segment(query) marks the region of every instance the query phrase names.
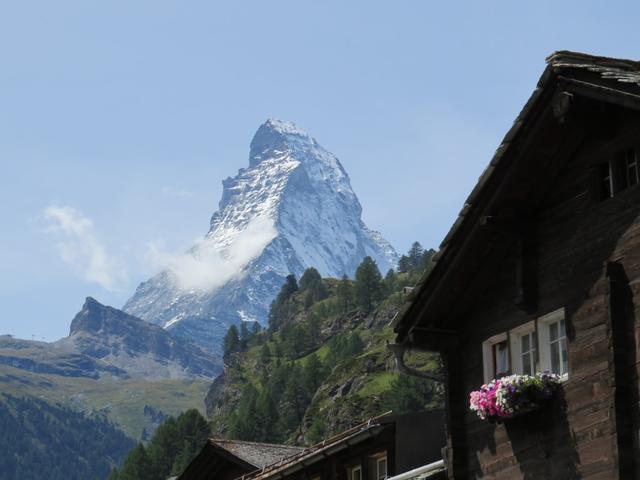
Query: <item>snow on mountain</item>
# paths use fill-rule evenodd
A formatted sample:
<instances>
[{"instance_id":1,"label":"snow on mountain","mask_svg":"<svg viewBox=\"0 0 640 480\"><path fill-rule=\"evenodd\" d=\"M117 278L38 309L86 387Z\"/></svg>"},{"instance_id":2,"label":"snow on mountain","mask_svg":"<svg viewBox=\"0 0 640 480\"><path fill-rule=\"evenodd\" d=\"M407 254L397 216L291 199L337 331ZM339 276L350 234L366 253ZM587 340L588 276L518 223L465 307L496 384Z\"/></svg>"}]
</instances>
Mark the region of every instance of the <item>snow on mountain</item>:
<instances>
[{"instance_id":1,"label":"snow on mountain","mask_svg":"<svg viewBox=\"0 0 640 480\"><path fill-rule=\"evenodd\" d=\"M340 277L345 274L352 276L362 259L368 255L374 259L383 273L397 264L397 255L394 249L378 232L368 229L361 219L362 208L351 187L348 175L336 157L318 144L308 133L291 123L269 118L257 131L250 145L249 167L241 169L236 176L223 180L223 192L218 211L212 216L209 231L203 239L185 254L176 257L156 252L167 268L159 274L140 285L124 307L127 312L192 339L206 348L219 351L221 340L231 323L254 320L266 323L269 305L279 290L287 274L292 273L299 277L306 268L313 266L325 277Z\"/></svg>"}]
</instances>

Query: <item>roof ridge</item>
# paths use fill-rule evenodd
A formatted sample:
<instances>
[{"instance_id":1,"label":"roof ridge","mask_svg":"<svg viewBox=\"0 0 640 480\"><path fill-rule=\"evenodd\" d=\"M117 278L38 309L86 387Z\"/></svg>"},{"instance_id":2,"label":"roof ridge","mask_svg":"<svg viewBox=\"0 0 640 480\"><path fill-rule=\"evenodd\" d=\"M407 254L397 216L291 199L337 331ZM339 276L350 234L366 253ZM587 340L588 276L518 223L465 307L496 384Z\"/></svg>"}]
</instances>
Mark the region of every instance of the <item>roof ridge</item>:
<instances>
[{"instance_id":1,"label":"roof ridge","mask_svg":"<svg viewBox=\"0 0 640 480\"><path fill-rule=\"evenodd\" d=\"M604 66L636 70L640 69L640 61L636 60L596 55L580 52L568 50L560 50L555 51L545 58L546 63L553 66L566 65L568 64L577 63L581 61Z\"/></svg>"},{"instance_id":2,"label":"roof ridge","mask_svg":"<svg viewBox=\"0 0 640 480\"><path fill-rule=\"evenodd\" d=\"M241 440L229 439L222 437L210 437L209 440L215 443L220 442L251 445L262 446L266 446L280 448L288 448L304 450L305 447L294 445L278 444L262 442L247 441Z\"/></svg>"}]
</instances>

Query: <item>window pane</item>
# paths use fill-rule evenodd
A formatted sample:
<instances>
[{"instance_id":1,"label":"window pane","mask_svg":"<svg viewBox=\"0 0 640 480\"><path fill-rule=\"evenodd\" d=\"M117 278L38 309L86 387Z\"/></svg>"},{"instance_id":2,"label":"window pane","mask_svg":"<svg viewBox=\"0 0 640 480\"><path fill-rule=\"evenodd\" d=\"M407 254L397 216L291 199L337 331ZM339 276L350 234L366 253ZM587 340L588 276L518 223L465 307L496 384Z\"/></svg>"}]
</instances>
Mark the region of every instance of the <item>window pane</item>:
<instances>
[{"instance_id":1,"label":"window pane","mask_svg":"<svg viewBox=\"0 0 640 480\"><path fill-rule=\"evenodd\" d=\"M563 338L560 343L561 343L562 367L562 371L561 373L563 374L568 372L568 362L567 349L567 345L566 338Z\"/></svg>"},{"instance_id":2,"label":"window pane","mask_svg":"<svg viewBox=\"0 0 640 480\"><path fill-rule=\"evenodd\" d=\"M612 195L611 176L609 163L605 162L600 165L599 170L599 176L600 180L601 190L600 194L602 199L610 198Z\"/></svg>"},{"instance_id":3,"label":"window pane","mask_svg":"<svg viewBox=\"0 0 640 480\"><path fill-rule=\"evenodd\" d=\"M526 353L522 356L523 368L523 374L530 375L534 374L533 373L531 366L531 357L530 353Z\"/></svg>"},{"instance_id":4,"label":"window pane","mask_svg":"<svg viewBox=\"0 0 640 480\"><path fill-rule=\"evenodd\" d=\"M529 338L530 340L529 333L525 335L521 336L521 352L524 353L528 352L530 349L529 342Z\"/></svg>"},{"instance_id":5,"label":"window pane","mask_svg":"<svg viewBox=\"0 0 640 480\"><path fill-rule=\"evenodd\" d=\"M636 150L632 149L627 151L626 160L626 166L627 184L630 186L634 185L638 183L638 166Z\"/></svg>"},{"instance_id":6,"label":"window pane","mask_svg":"<svg viewBox=\"0 0 640 480\"><path fill-rule=\"evenodd\" d=\"M387 470L386 459L380 459L378 462L378 479L383 479L387 477Z\"/></svg>"},{"instance_id":7,"label":"window pane","mask_svg":"<svg viewBox=\"0 0 640 480\"><path fill-rule=\"evenodd\" d=\"M556 322L549 324L549 337L551 342L552 342L558 339L558 324L559 323Z\"/></svg>"},{"instance_id":8,"label":"window pane","mask_svg":"<svg viewBox=\"0 0 640 480\"><path fill-rule=\"evenodd\" d=\"M508 353L508 345L507 341L503 341L494 345L495 373L496 377L503 376L507 374L509 370Z\"/></svg>"},{"instance_id":9,"label":"window pane","mask_svg":"<svg viewBox=\"0 0 640 480\"><path fill-rule=\"evenodd\" d=\"M559 343L555 342L550 345L551 351L551 372L558 374L562 373L560 370L560 360Z\"/></svg>"},{"instance_id":10,"label":"window pane","mask_svg":"<svg viewBox=\"0 0 640 480\"><path fill-rule=\"evenodd\" d=\"M566 332L565 321L563 318L561 321L560 319L560 330L559 335L560 337L564 337L566 336Z\"/></svg>"}]
</instances>

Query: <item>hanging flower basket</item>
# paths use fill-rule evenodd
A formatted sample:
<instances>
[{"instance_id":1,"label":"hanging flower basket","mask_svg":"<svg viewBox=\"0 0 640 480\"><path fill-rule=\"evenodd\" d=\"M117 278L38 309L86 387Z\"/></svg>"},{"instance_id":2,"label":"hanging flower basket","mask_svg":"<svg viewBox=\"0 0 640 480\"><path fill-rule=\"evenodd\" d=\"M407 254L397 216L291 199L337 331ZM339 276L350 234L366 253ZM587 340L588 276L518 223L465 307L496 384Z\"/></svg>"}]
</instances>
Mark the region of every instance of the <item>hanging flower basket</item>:
<instances>
[{"instance_id":1,"label":"hanging flower basket","mask_svg":"<svg viewBox=\"0 0 640 480\"><path fill-rule=\"evenodd\" d=\"M560 377L556 374L544 373L538 373L534 376L526 375L511 375L495 380L470 393L470 409L475 412L481 419L493 422L499 422L539 408L549 401L553 397L560 387Z\"/></svg>"}]
</instances>

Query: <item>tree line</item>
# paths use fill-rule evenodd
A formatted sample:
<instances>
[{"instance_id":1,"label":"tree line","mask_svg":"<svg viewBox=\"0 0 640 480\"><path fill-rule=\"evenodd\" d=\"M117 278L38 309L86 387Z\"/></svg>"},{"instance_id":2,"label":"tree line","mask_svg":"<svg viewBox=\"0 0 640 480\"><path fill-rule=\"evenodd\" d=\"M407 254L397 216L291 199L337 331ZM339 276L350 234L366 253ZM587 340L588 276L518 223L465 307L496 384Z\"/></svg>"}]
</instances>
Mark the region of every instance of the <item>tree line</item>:
<instances>
[{"instance_id":1,"label":"tree line","mask_svg":"<svg viewBox=\"0 0 640 480\"><path fill-rule=\"evenodd\" d=\"M205 444L210 435L210 428L205 418L195 408L184 412L176 418L170 416L154 433L146 446L141 443L131 450L120 469L113 468L107 480L164 480L172 475L179 475L199 452Z\"/></svg>"}]
</instances>

